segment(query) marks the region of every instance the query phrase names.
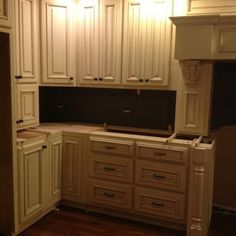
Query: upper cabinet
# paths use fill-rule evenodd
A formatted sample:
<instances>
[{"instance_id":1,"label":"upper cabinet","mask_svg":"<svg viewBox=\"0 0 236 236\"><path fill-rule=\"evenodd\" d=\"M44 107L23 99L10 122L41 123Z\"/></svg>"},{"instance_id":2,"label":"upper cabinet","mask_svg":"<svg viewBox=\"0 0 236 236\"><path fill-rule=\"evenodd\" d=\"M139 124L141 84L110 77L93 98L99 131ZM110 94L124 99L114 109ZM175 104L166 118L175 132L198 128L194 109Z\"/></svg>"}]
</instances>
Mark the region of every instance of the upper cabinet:
<instances>
[{"instance_id":1,"label":"upper cabinet","mask_svg":"<svg viewBox=\"0 0 236 236\"><path fill-rule=\"evenodd\" d=\"M170 20L168 18L172 13L172 0L162 0L164 1L156 0L151 1L135 0L125 0L124 11L124 23L123 46L123 83L127 85L154 86L167 86L169 81L170 56L171 52L171 33L172 29Z\"/></svg>"},{"instance_id":2,"label":"upper cabinet","mask_svg":"<svg viewBox=\"0 0 236 236\"><path fill-rule=\"evenodd\" d=\"M0 26L7 27L11 27L12 23L12 0L0 0Z\"/></svg>"},{"instance_id":3,"label":"upper cabinet","mask_svg":"<svg viewBox=\"0 0 236 236\"><path fill-rule=\"evenodd\" d=\"M39 63L39 55L38 28L38 18L37 9L38 11L37 1L31 0L15 0L15 29L16 59L16 64L15 77L17 82L30 83L37 82L39 70L38 71Z\"/></svg>"},{"instance_id":4,"label":"upper cabinet","mask_svg":"<svg viewBox=\"0 0 236 236\"><path fill-rule=\"evenodd\" d=\"M78 71L79 83L84 84L119 84L121 75L121 60L122 18L122 0L99 0L91 1L81 0L79 4L78 19L77 43L78 43L77 53Z\"/></svg>"},{"instance_id":5,"label":"upper cabinet","mask_svg":"<svg viewBox=\"0 0 236 236\"><path fill-rule=\"evenodd\" d=\"M74 70L75 66L75 60L74 56L75 52L74 31L74 12L73 1L61 0L41 0L41 38L42 60L42 83L45 84L70 85L70 86L75 84Z\"/></svg>"}]
</instances>

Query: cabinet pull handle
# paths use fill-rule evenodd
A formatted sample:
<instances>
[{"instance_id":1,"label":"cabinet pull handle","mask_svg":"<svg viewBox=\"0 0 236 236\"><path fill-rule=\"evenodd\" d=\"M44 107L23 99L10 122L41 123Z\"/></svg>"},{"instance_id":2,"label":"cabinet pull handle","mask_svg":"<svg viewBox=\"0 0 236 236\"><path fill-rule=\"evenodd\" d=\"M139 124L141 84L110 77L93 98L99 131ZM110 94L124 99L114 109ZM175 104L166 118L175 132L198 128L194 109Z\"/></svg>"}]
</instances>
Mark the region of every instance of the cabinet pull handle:
<instances>
[{"instance_id":1,"label":"cabinet pull handle","mask_svg":"<svg viewBox=\"0 0 236 236\"><path fill-rule=\"evenodd\" d=\"M101 77L100 76L99 81L102 81L104 79Z\"/></svg>"},{"instance_id":2,"label":"cabinet pull handle","mask_svg":"<svg viewBox=\"0 0 236 236\"><path fill-rule=\"evenodd\" d=\"M168 154L159 152L154 152L154 155L159 156L166 156Z\"/></svg>"},{"instance_id":3,"label":"cabinet pull handle","mask_svg":"<svg viewBox=\"0 0 236 236\"><path fill-rule=\"evenodd\" d=\"M164 203L160 203L153 201L152 204L153 206L158 207L164 207L166 205Z\"/></svg>"},{"instance_id":4,"label":"cabinet pull handle","mask_svg":"<svg viewBox=\"0 0 236 236\"><path fill-rule=\"evenodd\" d=\"M20 119L16 121L16 124L19 124L25 122L21 119Z\"/></svg>"},{"instance_id":5,"label":"cabinet pull handle","mask_svg":"<svg viewBox=\"0 0 236 236\"><path fill-rule=\"evenodd\" d=\"M114 146L110 146L106 145L105 148L106 149L111 150L115 150L117 148Z\"/></svg>"},{"instance_id":6,"label":"cabinet pull handle","mask_svg":"<svg viewBox=\"0 0 236 236\"><path fill-rule=\"evenodd\" d=\"M71 82L73 80L75 79L72 77L70 77Z\"/></svg>"},{"instance_id":7,"label":"cabinet pull handle","mask_svg":"<svg viewBox=\"0 0 236 236\"><path fill-rule=\"evenodd\" d=\"M114 197L116 195L114 193L106 192L104 192L103 195L107 197Z\"/></svg>"},{"instance_id":8,"label":"cabinet pull handle","mask_svg":"<svg viewBox=\"0 0 236 236\"><path fill-rule=\"evenodd\" d=\"M15 79L19 80L23 78L21 75L17 75L16 74Z\"/></svg>"},{"instance_id":9,"label":"cabinet pull handle","mask_svg":"<svg viewBox=\"0 0 236 236\"><path fill-rule=\"evenodd\" d=\"M164 179L167 178L163 175L153 174L153 177L159 179Z\"/></svg>"},{"instance_id":10,"label":"cabinet pull handle","mask_svg":"<svg viewBox=\"0 0 236 236\"><path fill-rule=\"evenodd\" d=\"M47 149L47 145L43 145L42 148L43 149Z\"/></svg>"},{"instance_id":11,"label":"cabinet pull handle","mask_svg":"<svg viewBox=\"0 0 236 236\"><path fill-rule=\"evenodd\" d=\"M113 167L106 166L105 165L104 170L110 171L114 171L117 170Z\"/></svg>"}]
</instances>

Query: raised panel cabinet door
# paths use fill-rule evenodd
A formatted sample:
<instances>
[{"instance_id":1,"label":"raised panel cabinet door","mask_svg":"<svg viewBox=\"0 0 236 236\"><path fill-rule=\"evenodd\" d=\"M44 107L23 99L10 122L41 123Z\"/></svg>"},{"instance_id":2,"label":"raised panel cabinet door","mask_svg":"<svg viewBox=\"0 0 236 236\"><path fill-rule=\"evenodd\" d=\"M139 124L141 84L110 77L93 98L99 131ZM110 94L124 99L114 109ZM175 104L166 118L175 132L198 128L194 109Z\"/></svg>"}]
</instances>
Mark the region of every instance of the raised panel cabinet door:
<instances>
[{"instance_id":1,"label":"raised panel cabinet door","mask_svg":"<svg viewBox=\"0 0 236 236\"><path fill-rule=\"evenodd\" d=\"M17 119L16 121L18 130L19 129L28 128L30 127L37 126L39 122L39 111L38 90L38 86L35 84L29 84L31 85L25 84L18 84L17 87L17 97L16 95L17 101Z\"/></svg>"},{"instance_id":2,"label":"raised panel cabinet door","mask_svg":"<svg viewBox=\"0 0 236 236\"><path fill-rule=\"evenodd\" d=\"M0 26L7 27L11 27L12 25L12 1L10 0L0 0Z\"/></svg>"},{"instance_id":3,"label":"raised panel cabinet door","mask_svg":"<svg viewBox=\"0 0 236 236\"><path fill-rule=\"evenodd\" d=\"M134 85L138 84L142 84L145 76L144 71L145 60L146 54L145 46L146 36L146 32L144 31L146 27L146 17L145 10L143 6L143 1L139 0L124 0L124 16L123 51L123 84Z\"/></svg>"},{"instance_id":4,"label":"raised panel cabinet door","mask_svg":"<svg viewBox=\"0 0 236 236\"><path fill-rule=\"evenodd\" d=\"M79 46L77 52L77 59L79 63L79 70L78 68L79 73L78 75L79 79L79 83L84 84L98 84L98 43L99 39L98 32L98 0L91 1L81 0L79 4L78 16L77 20L78 24L77 37L77 42Z\"/></svg>"},{"instance_id":5,"label":"raised panel cabinet door","mask_svg":"<svg viewBox=\"0 0 236 236\"><path fill-rule=\"evenodd\" d=\"M62 194L63 199L68 199L66 200L74 199L78 200L81 198L82 192L82 138L80 137L68 136L64 136L63 141L63 162L62 179L63 177L62 184Z\"/></svg>"},{"instance_id":6,"label":"raised panel cabinet door","mask_svg":"<svg viewBox=\"0 0 236 236\"><path fill-rule=\"evenodd\" d=\"M123 1L121 0L100 0L99 17L99 82L106 84L116 84L120 82L121 72L121 57L122 43L121 45L122 39L122 23L123 17L122 13Z\"/></svg>"},{"instance_id":7,"label":"raised panel cabinet door","mask_svg":"<svg viewBox=\"0 0 236 236\"><path fill-rule=\"evenodd\" d=\"M18 191L19 195L19 209L20 225L36 215L42 210L43 204L43 168L44 154L43 143L41 144L35 145L31 147L20 150L19 151L18 161L19 181Z\"/></svg>"},{"instance_id":8,"label":"raised panel cabinet door","mask_svg":"<svg viewBox=\"0 0 236 236\"><path fill-rule=\"evenodd\" d=\"M74 15L73 10L72 1L46 0L42 0L41 9L41 27L42 38L41 42L42 52L42 83L51 84L55 84L74 85L75 81L74 74L74 66L75 60L74 56L75 52L74 47L74 36L73 25Z\"/></svg>"},{"instance_id":9,"label":"raised panel cabinet door","mask_svg":"<svg viewBox=\"0 0 236 236\"><path fill-rule=\"evenodd\" d=\"M155 86L167 86L169 81L170 62L171 48L171 30L172 32L171 22L168 17L172 15L172 7L171 0L159 1L161 0L154 0L150 5L147 14L147 19L146 30L147 34L146 43L146 50L145 71L145 85Z\"/></svg>"},{"instance_id":10,"label":"raised panel cabinet door","mask_svg":"<svg viewBox=\"0 0 236 236\"><path fill-rule=\"evenodd\" d=\"M38 64L39 64L38 55L38 33L37 10L37 1L29 0L15 0L15 9L16 39L15 41L16 45L16 53L17 55L16 60L17 64L15 77L18 82L37 82Z\"/></svg>"}]
</instances>

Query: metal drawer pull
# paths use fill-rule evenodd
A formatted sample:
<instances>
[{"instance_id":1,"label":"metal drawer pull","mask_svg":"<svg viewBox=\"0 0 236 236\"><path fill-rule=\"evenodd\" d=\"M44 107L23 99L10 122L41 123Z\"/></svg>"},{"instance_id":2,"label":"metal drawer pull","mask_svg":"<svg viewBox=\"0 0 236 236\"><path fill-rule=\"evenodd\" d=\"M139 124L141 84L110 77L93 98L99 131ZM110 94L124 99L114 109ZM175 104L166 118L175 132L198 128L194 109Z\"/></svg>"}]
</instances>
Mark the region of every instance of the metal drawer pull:
<instances>
[{"instance_id":1,"label":"metal drawer pull","mask_svg":"<svg viewBox=\"0 0 236 236\"><path fill-rule=\"evenodd\" d=\"M154 152L154 155L161 156L166 156L167 154L166 153Z\"/></svg>"},{"instance_id":2,"label":"metal drawer pull","mask_svg":"<svg viewBox=\"0 0 236 236\"><path fill-rule=\"evenodd\" d=\"M106 145L105 148L109 150L115 150L117 148L114 146L110 146Z\"/></svg>"},{"instance_id":3,"label":"metal drawer pull","mask_svg":"<svg viewBox=\"0 0 236 236\"><path fill-rule=\"evenodd\" d=\"M152 206L153 205L157 207L164 207L166 205L164 203L152 202Z\"/></svg>"},{"instance_id":4,"label":"metal drawer pull","mask_svg":"<svg viewBox=\"0 0 236 236\"><path fill-rule=\"evenodd\" d=\"M159 179L165 179L167 177L163 175L153 174L153 177Z\"/></svg>"},{"instance_id":5,"label":"metal drawer pull","mask_svg":"<svg viewBox=\"0 0 236 236\"><path fill-rule=\"evenodd\" d=\"M104 170L110 171L114 171L117 170L113 167L110 167L106 166L105 165Z\"/></svg>"},{"instance_id":6,"label":"metal drawer pull","mask_svg":"<svg viewBox=\"0 0 236 236\"><path fill-rule=\"evenodd\" d=\"M107 197L114 197L115 195L115 194L108 192L104 192L103 195Z\"/></svg>"}]
</instances>

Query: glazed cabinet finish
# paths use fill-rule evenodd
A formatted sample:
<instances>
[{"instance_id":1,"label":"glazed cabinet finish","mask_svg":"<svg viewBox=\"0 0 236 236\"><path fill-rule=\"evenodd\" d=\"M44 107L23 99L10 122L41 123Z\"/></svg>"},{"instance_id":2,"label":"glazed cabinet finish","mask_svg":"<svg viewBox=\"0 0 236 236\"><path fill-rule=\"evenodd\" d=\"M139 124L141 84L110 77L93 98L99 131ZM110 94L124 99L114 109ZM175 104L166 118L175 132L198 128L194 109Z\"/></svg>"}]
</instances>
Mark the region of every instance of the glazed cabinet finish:
<instances>
[{"instance_id":1,"label":"glazed cabinet finish","mask_svg":"<svg viewBox=\"0 0 236 236\"><path fill-rule=\"evenodd\" d=\"M159 86L168 86L169 77L171 38L171 23L168 17L172 12L172 1L168 0L162 1L156 0L151 3L151 1L131 0L124 0L124 23L123 46L123 84L130 85Z\"/></svg>"},{"instance_id":2,"label":"glazed cabinet finish","mask_svg":"<svg viewBox=\"0 0 236 236\"><path fill-rule=\"evenodd\" d=\"M45 84L74 85L75 82L74 77L74 65L75 61L74 56L74 43L73 12L73 8L72 1L43 0L41 3L41 30L42 66L42 83Z\"/></svg>"},{"instance_id":3,"label":"glazed cabinet finish","mask_svg":"<svg viewBox=\"0 0 236 236\"><path fill-rule=\"evenodd\" d=\"M38 79L39 75L39 55L38 28L39 30L38 21L38 6L37 1L29 0L15 0L15 26L16 36L15 40L16 48L16 66L15 77L17 82L30 83L36 83Z\"/></svg>"},{"instance_id":4,"label":"glazed cabinet finish","mask_svg":"<svg viewBox=\"0 0 236 236\"><path fill-rule=\"evenodd\" d=\"M12 25L12 1L10 0L0 0L0 26L7 27L11 27Z\"/></svg>"},{"instance_id":5,"label":"glazed cabinet finish","mask_svg":"<svg viewBox=\"0 0 236 236\"><path fill-rule=\"evenodd\" d=\"M44 147L46 143L43 139L42 141L34 144L28 147L18 150L18 168L19 184L18 188L19 200L19 224L23 225L33 218L43 210L43 186L44 188L43 180L44 172L43 168L46 155Z\"/></svg>"},{"instance_id":6,"label":"glazed cabinet finish","mask_svg":"<svg viewBox=\"0 0 236 236\"><path fill-rule=\"evenodd\" d=\"M79 63L79 83L84 84L120 84L121 68L121 48L122 26L122 0L105 0L87 1L83 0L80 1L78 17L78 42L77 59Z\"/></svg>"},{"instance_id":7,"label":"glazed cabinet finish","mask_svg":"<svg viewBox=\"0 0 236 236\"><path fill-rule=\"evenodd\" d=\"M16 121L17 125L17 129L22 129L34 126L37 126L39 123L39 110L38 103L39 105L38 98L38 85L36 84L17 84L16 89L17 109L17 119Z\"/></svg>"},{"instance_id":8,"label":"glazed cabinet finish","mask_svg":"<svg viewBox=\"0 0 236 236\"><path fill-rule=\"evenodd\" d=\"M78 136L74 136L66 135L63 138L63 159L62 182L62 191L63 195L62 198L66 200L70 200L81 201L82 197L82 143L82 137Z\"/></svg>"}]
</instances>

